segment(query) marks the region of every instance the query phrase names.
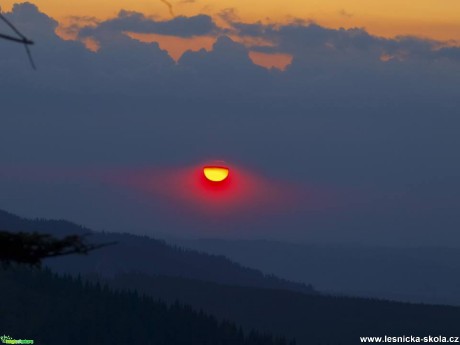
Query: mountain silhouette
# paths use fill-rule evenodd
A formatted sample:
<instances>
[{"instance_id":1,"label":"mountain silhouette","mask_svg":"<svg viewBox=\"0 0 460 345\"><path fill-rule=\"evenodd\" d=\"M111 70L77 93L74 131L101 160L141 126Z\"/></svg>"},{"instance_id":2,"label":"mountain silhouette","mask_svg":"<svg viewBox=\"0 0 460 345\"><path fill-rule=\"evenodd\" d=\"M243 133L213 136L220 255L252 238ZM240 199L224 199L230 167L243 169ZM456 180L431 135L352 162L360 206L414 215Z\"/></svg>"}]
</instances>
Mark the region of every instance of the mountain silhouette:
<instances>
[{"instance_id":1,"label":"mountain silhouette","mask_svg":"<svg viewBox=\"0 0 460 345\"><path fill-rule=\"evenodd\" d=\"M129 234L96 232L73 223L62 220L26 219L4 211L0 211L0 229L15 231L41 232L59 236L74 234L91 234L87 240L96 243L109 243L116 242L116 245L100 249L86 256L70 256L57 259L48 259L43 262L56 272L86 275L99 275L103 277L109 277L120 273L136 271L148 274L175 276L225 284L301 291L307 293L316 293L312 286L283 280L271 275L265 275L257 270L244 267L231 261L223 256L212 255L184 249L176 246L168 245L165 241L153 239L149 237Z\"/></svg>"},{"instance_id":2,"label":"mountain silhouette","mask_svg":"<svg viewBox=\"0 0 460 345\"><path fill-rule=\"evenodd\" d=\"M459 289L460 285L460 252L457 248L435 247L396 247L302 243L291 243L261 240L197 239L199 240L178 240L171 242L183 247L218 255L223 255L236 262L288 280L310 283L320 291L327 291L331 293L346 295L388 299L400 301L420 303L460 305Z\"/></svg>"}]
</instances>

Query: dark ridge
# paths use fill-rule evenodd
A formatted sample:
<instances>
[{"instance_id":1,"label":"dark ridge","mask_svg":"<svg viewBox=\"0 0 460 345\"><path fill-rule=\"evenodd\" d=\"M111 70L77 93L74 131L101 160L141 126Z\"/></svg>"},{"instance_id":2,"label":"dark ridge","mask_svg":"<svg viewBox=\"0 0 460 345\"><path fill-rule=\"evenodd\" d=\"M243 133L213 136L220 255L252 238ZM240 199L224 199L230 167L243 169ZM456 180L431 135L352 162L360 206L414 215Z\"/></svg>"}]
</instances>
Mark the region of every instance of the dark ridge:
<instances>
[{"instance_id":1,"label":"dark ridge","mask_svg":"<svg viewBox=\"0 0 460 345\"><path fill-rule=\"evenodd\" d=\"M92 230L65 220L50 220L41 218L33 219L24 218L13 214L3 210L0 210L0 228L13 232L38 232L51 234L55 236L78 235L92 233Z\"/></svg>"}]
</instances>

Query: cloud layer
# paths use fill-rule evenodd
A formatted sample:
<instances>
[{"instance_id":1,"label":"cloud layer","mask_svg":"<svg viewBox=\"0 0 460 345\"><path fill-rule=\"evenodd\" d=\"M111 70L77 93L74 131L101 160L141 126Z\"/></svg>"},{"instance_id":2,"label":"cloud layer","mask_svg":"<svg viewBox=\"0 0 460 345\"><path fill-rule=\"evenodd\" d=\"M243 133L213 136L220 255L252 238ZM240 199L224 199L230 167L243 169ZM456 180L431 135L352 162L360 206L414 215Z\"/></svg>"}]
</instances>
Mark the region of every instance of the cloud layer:
<instances>
[{"instance_id":1,"label":"cloud layer","mask_svg":"<svg viewBox=\"0 0 460 345\"><path fill-rule=\"evenodd\" d=\"M112 33L115 32L120 33L125 32L148 33L153 33L165 35L170 35L182 37L189 37L216 33L219 30L210 17L205 15L199 15L191 17L178 16L168 21L156 21L155 19L146 17L143 13L124 11L119 12L117 17L100 23L95 27L89 27L83 28L80 32L81 37L93 36L98 37L101 33L108 32Z\"/></svg>"}]
</instances>

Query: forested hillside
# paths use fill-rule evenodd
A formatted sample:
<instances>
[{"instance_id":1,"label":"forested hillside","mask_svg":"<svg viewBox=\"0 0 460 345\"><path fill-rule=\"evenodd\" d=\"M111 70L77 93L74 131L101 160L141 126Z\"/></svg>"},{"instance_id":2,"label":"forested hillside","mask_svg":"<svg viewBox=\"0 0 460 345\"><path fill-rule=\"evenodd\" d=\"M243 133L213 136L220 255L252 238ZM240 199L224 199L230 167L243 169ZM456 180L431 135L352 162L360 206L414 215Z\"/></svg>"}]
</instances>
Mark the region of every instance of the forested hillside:
<instances>
[{"instance_id":1,"label":"forested hillside","mask_svg":"<svg viewBox=\"0 0 460 345\"><path fill-rule=\"evenodd\" d=\"M130 288L173 304L176 299L197 309L201 309L219 317L236 321L247 329L253 328L293 337L302 345L319 344L358 344L360 336L380 336L387 335L400 336L410 334L419 336L438 335L455 336L459 331L460 307L440 306L404 303L362 298L353 298L322 295L311 295L293 291L231 286L174 277L164 277L147 276L136 273L118 275L109 281L110 285L121 289Z\"/></svg>"},{"instance_id":2,"label":"forested hillside","mask_svg":"<svg viewBox=\"0 0 460 345\"><path fill-rule=\"evenodd\" d=\"M170 306L134 292L114 292L106 286L93 285L71 277L58 277L50 272L26 270L0 270L0 323L2 332L16 339L33 339L37 345L87 345L91 344L106 345L146 344L167 345L285 345L289 343L283 338L276 338L253 331L246 334L232 322L220 322L214 317L201 312L194 311L191 307L175 303Z\"/></svg>"}]
</instances>

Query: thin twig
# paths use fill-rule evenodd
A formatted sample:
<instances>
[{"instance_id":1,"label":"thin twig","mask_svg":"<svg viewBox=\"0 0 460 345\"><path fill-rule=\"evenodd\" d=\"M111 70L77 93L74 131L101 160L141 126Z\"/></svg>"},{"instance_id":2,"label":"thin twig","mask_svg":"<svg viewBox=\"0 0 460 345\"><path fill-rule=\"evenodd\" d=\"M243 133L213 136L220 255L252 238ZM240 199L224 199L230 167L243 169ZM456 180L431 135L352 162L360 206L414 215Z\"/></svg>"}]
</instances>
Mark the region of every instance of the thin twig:
<instances>
[{"instance_id":1,"label":"thin twig","mask_svg":"<svg viewBox=\"0 0 460 345\"><path fill-rule=\"evenodd\" d=\"M27 39L19 38L18 38L11 36L3 34L0 33L0 38L16 42L21 43L27 45L33 45L34 43L34 42Z\"/></svg>"},{"instance_id":2,"label":"thin twig","mask_svg":"<svg viewBox=\"0 0 460 345\"><path fill-rule=\"evenodd\" d=\"M24 44L29 61L33 70L36 70L37 69L33 59L32 55L30 51L29 46L28 44Z\"/></svg>"}]
</instances>

